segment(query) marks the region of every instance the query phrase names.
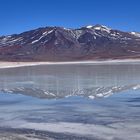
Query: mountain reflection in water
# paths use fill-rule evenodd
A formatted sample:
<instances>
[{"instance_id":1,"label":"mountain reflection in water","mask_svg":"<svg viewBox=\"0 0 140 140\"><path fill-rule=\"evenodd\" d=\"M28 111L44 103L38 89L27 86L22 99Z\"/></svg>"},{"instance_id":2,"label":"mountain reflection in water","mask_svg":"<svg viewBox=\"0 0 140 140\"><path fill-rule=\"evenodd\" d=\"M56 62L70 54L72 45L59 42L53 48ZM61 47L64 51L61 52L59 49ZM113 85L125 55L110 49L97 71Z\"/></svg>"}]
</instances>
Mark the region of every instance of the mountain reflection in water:
<instances>
[{"instance_id":1,"label":"mountain reflection in water","mask_svg":"<svg viewBox=\"0 0 140 140\"><path fill-rule=\"evenodd\" d=\"M13 140L44 140L48 139L55 140L128 140L140 140L140 97L139 93L140 83L140 76L139 72L140 68L140 64L129 64L119 65L115 64L101 65L84 64L82 65L59 65L39 66L25 67L6 69L0 69L0 92L1 90L0 99L0 139ZM103 97L109 97L107 98L101 98ZM113 94L118 93L120 94Z\"/></svg>"},{"instance_id":2,"label":"mountain reflection in water","mask_svg":"<svg viewBox=\"0 0 140 140\"><path fill-rule=\"evenodd\" d=\"M19 68L3 69L0 70L0 88L1 92L11 93L15 93L33 96L41 98L62 98L70 96L78 95L93 98L98 97L102 97L111 95L114 93L120 92L129 89L138 89L140 86L140 76L139 72L140 68L140 65L136 64L114 65L88 65L57 65L41 66L23 67Z\"/></svg>"}]
</instances>

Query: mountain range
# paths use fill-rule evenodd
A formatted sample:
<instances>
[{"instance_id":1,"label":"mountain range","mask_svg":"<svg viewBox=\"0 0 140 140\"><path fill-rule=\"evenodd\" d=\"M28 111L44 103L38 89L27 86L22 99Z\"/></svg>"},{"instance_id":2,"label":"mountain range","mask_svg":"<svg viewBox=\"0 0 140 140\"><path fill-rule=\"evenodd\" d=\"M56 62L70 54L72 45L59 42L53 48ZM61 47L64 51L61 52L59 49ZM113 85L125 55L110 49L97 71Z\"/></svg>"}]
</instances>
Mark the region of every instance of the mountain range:
<instances>
[{"instance_id":1,"label":"mountain range","mask_svg":"<svg viewBox=\"0 0 140 140\"><path fill-rule=\"evenodd\" d=\"M0 61L69 61L90 60L95 60L118 59L126 59L130 58L133 59L140 58L140 33L136 32L126 32L114 29L109 28L105 26L97 24L98 25L91 25L75 29L59 27L44 27L24 32L23 33L4 36L0 36Z\"/></svg>"}]
</instances>

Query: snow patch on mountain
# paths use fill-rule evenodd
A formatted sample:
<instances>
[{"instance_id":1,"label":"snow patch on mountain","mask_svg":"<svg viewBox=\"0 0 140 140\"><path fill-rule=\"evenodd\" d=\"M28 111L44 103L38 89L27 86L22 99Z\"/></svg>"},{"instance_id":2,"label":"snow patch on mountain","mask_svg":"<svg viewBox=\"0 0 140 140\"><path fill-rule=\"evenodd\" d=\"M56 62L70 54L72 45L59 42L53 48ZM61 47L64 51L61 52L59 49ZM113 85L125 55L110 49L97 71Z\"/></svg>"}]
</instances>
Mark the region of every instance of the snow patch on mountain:
<instances>
[{"instance_id":1,"label":"snow patch on mountain","mask_svg":"<svg viewBox=\"0 0 140 140\"><path fill-rule=\"evenodd\" d=\"M110 31L111 29L106 26L100 25L95 25L94 28L95 30L106 31L104 32L110 33Z\"/></svg>"},{"instance_id":2,"label":"snow patch on mountain","mask_svg":"<svg viewBox=\"0 0 140 140\"><path fill-rule=\"evenodd\" d=\"M136 32L133 32L129 33L137 37L140 37L140 33Z\"/></svg>"},{"instance_id":3,"label":"snow patch on mountain","mask_svg":"<svg viewBox=\"0 0 140 140\"><path fill-rule=\"evenodd\" d=\"M54 31L55 30L49 30L51 31L47 31L43 32L42 36L38 37L40 38L33 41L32 42L31 44L37 43L39 41L44 37L48 35ZM45 42L46 42L46 41L45 40Z\"/></svg>"},{"instance_id":4,"label":"snow patch on mountain","mask_svg":"<svg viewBox=\"0 0 140 140\"><path fill-rule=\"evenodd\" d=\"M88 26L85 27L89 29L93 27L92 25L88 25Z\"/></svg>"}]
</instances>

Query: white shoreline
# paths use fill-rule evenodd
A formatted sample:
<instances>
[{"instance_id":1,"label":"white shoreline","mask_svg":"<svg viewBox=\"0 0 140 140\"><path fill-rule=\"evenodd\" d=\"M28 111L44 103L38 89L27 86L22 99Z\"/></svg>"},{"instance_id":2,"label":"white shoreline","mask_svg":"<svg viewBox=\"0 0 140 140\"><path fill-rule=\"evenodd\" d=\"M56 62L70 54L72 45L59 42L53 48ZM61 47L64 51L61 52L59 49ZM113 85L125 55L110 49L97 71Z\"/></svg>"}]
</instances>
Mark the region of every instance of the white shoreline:
<instances>
[{"instance_id":1,"label":"white shoreline","mask_svg":"<svg viewBox=\"0 0 140 140\"><path fill-rule=\"evenodd\" d=\"M128 59L120 60L122 59L119 59L115 60L97 60L93 61L95 60L91 61L77 61L61 62L11 62L1 61L0 64L0 69L5 68L11 68L20 67L31 66L46 65L63 65L78 64L93 64L97 65L100 64L98 65L102 64L100 65L107 64L131 64L136 63L140 64L140 59Z\"/></svg>"}]
</instances>

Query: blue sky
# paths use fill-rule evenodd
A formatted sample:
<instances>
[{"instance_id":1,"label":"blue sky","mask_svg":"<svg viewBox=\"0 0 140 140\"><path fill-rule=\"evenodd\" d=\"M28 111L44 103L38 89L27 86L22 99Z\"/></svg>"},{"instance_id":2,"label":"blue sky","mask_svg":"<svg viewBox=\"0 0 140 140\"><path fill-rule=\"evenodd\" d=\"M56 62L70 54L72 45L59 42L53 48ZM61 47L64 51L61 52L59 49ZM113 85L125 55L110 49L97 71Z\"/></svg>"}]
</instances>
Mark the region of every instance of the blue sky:
<instances>
[{"instance_id":1,"label":"blue sky","mask_svg":"<svg viewBox=\"0 0 140 140\"><path fill-rule=\"evenodd\" d=\"M18 33L28 30L44 26L63 26L68 27L75 28L87 25L96 24L101 24L109 26L109 27L126 31L140 31L140 0L0 0L0 35L4 35Z\"/></svg>"}]
</instances>

